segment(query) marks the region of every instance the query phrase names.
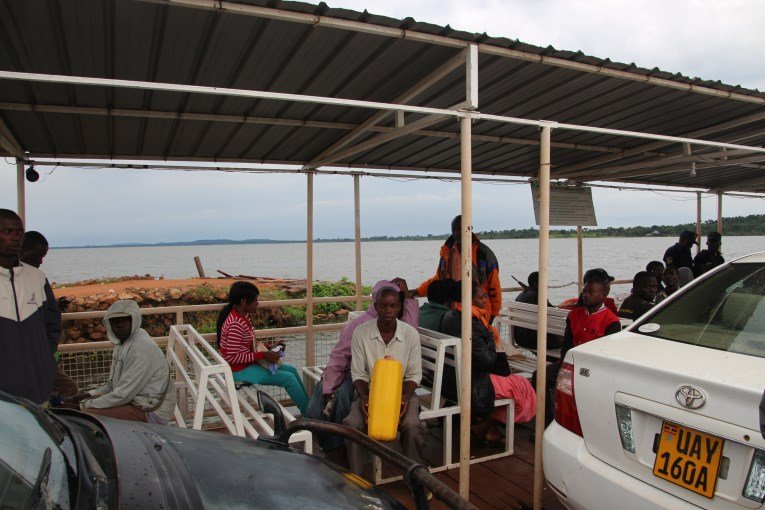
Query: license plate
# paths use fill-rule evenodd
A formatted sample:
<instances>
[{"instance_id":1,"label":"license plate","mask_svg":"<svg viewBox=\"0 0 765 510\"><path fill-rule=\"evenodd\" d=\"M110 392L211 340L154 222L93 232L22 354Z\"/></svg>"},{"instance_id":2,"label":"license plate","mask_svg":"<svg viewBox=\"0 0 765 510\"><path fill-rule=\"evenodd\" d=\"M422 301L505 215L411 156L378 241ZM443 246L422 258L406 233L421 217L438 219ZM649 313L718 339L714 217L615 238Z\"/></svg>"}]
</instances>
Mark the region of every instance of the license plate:
<instances>
[{"instance_id":1,"label":"license plate","mask_svg":"<svg viewBox=\"0 0 765 510\"><path fill-rule=\"evenodd\" d=\"M708 498L712 498L714 494L722 457L724 443L723 439L679 425L667 422L663 422L653 473L657 476Z\"/></svg>"}]
</instances>

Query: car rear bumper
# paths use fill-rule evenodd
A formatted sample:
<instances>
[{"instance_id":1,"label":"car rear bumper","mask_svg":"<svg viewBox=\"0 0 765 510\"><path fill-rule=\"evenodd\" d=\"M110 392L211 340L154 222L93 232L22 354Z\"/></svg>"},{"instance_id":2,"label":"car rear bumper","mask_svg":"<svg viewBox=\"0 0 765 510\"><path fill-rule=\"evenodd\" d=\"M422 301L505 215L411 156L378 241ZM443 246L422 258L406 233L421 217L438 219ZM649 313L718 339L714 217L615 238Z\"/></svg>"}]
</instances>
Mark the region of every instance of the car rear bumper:
<instances>
[{"instance_id":1,"label":"car rear bumper","mask_svg":"<svg viewBox=\"0 0 765 510\"><path fill-rule=\"evenodd\" d=\"M553 422L547 429L544 435L543 450L543 462L545 478L563 504L570 510L612 510L616 508L620 510L642 510L662 508L670 508L674 510L698 510L698 507L640 481L614 468L591 455L585 446L582 438Z\"/></svg>"}]
</instances>

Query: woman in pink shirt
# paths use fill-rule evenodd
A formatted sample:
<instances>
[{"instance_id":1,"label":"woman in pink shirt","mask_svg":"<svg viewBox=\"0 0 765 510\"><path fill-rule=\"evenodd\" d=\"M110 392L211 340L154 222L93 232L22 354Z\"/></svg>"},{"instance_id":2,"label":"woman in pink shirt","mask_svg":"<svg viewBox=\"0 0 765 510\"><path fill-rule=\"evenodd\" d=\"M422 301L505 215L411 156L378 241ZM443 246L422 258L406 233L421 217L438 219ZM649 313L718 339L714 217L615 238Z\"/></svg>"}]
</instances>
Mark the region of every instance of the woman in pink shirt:
<instances>
[{"instance_id":1,"label":"woman in pink shirt","mask_svg":"<svg viewBox=\"0 0 765 510\"><path fill-rule=\"evenodd\" d=\"M276 364L280 358L280 353L272 351L259 352L254 349L255 338L250 316L258 308L259 289L250 282L239 281L232 284L228 297L228 303L220 312L217 321L218 344L221 355L230 364L235 382L245 381L255 384L283 387L304 415L308 402L307 393L296 368L288 364L280 364L274 373L257 362L261 360Z\"/></svg>"}]
</instances>

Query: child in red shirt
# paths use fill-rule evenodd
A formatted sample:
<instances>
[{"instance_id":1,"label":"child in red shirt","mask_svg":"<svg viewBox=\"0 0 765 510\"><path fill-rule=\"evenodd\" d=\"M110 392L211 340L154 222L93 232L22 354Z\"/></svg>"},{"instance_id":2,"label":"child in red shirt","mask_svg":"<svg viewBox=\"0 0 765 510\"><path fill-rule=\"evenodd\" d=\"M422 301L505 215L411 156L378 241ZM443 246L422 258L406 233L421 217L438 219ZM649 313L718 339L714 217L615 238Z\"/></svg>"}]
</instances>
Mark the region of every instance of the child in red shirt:
<instances>
[{"instance_id":1,"label":"child in red shirt","mask_svg":"<svg viewBox=\"0 0 765 510\"><path fill-rule=\"evenodd\" d=\"M565 357L567 351L572 348L603 336L621 331L621 325L618 318L604 303L607 293L606 289L607 283L600 279L592 278L585 285L582 295L582 306L572 309L567 318L563 343L561 349L561 362Z\"/></svg>"},{"instance_id":2,"label":"child in red shirt","mask_svg":"<svg viewBox=\"0 0 765 510\"><path fill-rule=\"evenodd\" d=\"M280 364L275 373L257 363L259 359L273 363L278 363L280 354L272 351L258 352L254 350L254 332L250 319L250 314L255 312L258 306L259 289L250 282L238 281L231 285L228 298L228 303L220 312L217 321L218 347L222 356L231 366L233 378L236 382L245 381L253 384L270 385L284 388L303 415L308 405L307 393L296 368L287 364Z\"/></svg>"}]
</instances>

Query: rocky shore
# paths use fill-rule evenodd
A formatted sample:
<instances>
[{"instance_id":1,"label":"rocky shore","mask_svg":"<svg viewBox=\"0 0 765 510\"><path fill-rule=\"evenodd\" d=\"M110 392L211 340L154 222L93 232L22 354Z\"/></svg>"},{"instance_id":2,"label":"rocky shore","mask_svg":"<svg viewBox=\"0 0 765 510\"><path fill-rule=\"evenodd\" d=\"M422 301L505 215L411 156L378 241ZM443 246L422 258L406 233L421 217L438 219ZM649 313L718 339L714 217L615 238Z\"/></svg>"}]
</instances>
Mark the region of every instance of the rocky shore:
<instances>
[{"instance_id":1,"label":"rocky shore","mask_svg":"<svg viewBox=\"0 0 765 510\"><path fill-rule=\"evenodd\" d=\"M145 275L113 278L102 280L89 280L66 285L54 284L54 291L62 312L81 312L105 310L116 301L124 299L135 300L141 308L225 303L228 289L233 282L243 278L164 280ZM287 306L287 307L259 309L253 319L253 324L257 329L295 326L305 323L305 307ZM267 278L246 279L255 284L261 291L261 301L280 299L295 299L305 297L305 280L294 280ZM85 319L64 322L61 343L81 343L107 340L105 327L99 319ZM168 335L169 327L175 323L175 313L144 316L142 327L152 336ZM184 313L184 321L204 333L215 332L216 311ZM349 310L338 305L322 306L315 310L315 322L334 322L345 318ZM330 283L315 283L338 290L329 295L352 295L348 282Z\"/></svg>"}]
</instances>

